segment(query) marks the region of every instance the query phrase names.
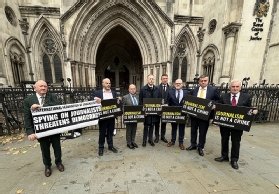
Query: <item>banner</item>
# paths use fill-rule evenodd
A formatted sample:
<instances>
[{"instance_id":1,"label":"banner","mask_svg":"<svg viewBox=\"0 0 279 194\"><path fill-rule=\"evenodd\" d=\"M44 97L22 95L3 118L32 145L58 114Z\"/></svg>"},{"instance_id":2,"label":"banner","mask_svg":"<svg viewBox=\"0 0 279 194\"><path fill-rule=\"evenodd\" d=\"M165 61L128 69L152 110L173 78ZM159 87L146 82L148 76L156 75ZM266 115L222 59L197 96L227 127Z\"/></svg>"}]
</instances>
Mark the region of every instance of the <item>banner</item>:
<instances>
[{"instance_id":1,"label":"banner","mask_svg":"<svg viewBox=\"0 0 279 194\"><path fill-rule=\"evenodd\" d=\"M253 109L249 107L234 106L221 104L216 104L215 115L213 119L213 123L221 126L239 130L249 131L252 123L253 117L254 117L252 113Z\"/></svg>"},{"instance_id":2,"label":"banner","mask_svg":"<svg viewBox=\"0 0 279 194\"><path fill-rule=\"evenodd\" d=\"M43 107L33 112L32 112L34 127L37 138L39 138L51 135L62 133L67 131L85 127L98 124L98 120L101 112L101 108L100 104L96 104L95 101L89 101L87 102L79 103L62 105Z\"/></svg>"},{"instance_id":3,"label":"banner","mask_svg":"<svg viewBox=\"0 0 279 194\"><path fill-rule=\"evenodd\" d=\"M163 123L180 123L185 124L186 116L187 115L182 115L182 111L181 113L182 107L180 106L162 106L162 114L161 118Z\"/></svg>"},{"instance_id":4,"label":"banner","mask_svg":"<svg viewBox=\"0 0 279 194\"><path fill-rule=\"evenodd\" d=\"M123 117L123 123L126 124L131 123L144 122L145 117L143 109L143 106L124 106L123 112L124 110Z\"/></svg>"},{"instance_id":5,"label":"banner","mask_svg":"<svg viewBox=\"0 0 279 194\"><path fill-rule=\"evenodd\" d=\"M186 95L184 103L182 108L182 112L185 113L189 114L191 116L196 117L203 120L209 120L210 114L211 113L213 104L211 100L195 97L196 96Z\"/></svg>"},{"instance_id":6,"label":"banner","mask_svg":"<svg viewBox=\"0 0 279 194\"><path fill-rule=\"evenodd\" d=\"M162 99L160 98L143 98L143 103L144 107L145 115L155 115L160 116L161 114L162 108L161 104L162 106Z\"/></svg>"},{"instance_id":7,"label":"banner","mask_svg":"<svg viewBox=\"0 0 279 194\"><path fill-rule=\"evenodd\" d=\"M101 113L100 120L103 120L117 117L122 115L121 105L119 100L115 98L116 99L110 99L102 100L101 103L102 107L101 109Z\"/></svg>"}]
</instances>

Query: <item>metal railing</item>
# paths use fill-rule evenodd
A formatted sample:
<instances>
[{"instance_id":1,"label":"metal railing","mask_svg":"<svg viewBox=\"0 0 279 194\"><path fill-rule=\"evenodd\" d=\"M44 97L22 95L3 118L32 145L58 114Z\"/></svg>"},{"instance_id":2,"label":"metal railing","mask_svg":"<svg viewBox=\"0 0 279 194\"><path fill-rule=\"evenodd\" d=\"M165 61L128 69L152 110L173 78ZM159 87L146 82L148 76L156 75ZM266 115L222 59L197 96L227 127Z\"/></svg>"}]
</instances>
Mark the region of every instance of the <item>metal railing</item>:
<instances>
[{"instance_id":1,"label":"metal railing","mask_svg":"<svg viewBox=\"0 0 279 194\"><path fill-rule=\"evenodd\" d=\"M22 129L24 121L23 114L23 102L26 97L34 93L33 88L13 88L0 88L0 108L2 115L0 112L0 135L7 134L16 133ZM252 97L252 105L258 108L259 112L256 116L255 119L256 122L260 122L279 121L279 86L255 86L253 87L244 87L241 91L249 93ZM49 87L49 92L56 94L63 104L70 103L74 103L86 101L92 99L94 89L89 87ZM124 126L122 121L122 117L118 117L116 121L116 128L123 128ZM224 85L218 88L221 94L229 92L228 85ZM118 96L122 96L128 93L127 89L117 89ZM191 87L187 87L184 89L191 90L193 86ZM11 124L12 120L15 123L14 128ZM6 116L5 118L4 113L6 108Z\"/></svg>"}]
</instances>

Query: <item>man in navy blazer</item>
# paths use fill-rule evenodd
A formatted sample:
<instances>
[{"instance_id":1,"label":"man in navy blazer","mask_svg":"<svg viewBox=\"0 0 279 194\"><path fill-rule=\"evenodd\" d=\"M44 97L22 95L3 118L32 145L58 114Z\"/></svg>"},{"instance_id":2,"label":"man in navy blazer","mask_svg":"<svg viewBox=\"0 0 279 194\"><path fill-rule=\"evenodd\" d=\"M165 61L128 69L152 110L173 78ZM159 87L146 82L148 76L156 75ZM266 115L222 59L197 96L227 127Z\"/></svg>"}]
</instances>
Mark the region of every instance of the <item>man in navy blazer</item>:
<instances>
[{"instance_id":1,"label":"man in navy blazer","mask_svg":"<svg viewBox=\"0 0 279 194\"><path fill-rule=\"evenodd\" d=\"M160 83L158 87L159 89L160 96L162 99L162 104L167 104L168 93L170 89L170 87L168 83L168 75L166 74L162 74L161 79L161 85ZM166 124L168 123L162 123L161 121L161 140L166 143L168 143L167 139L165 138L166 130ZM157 123L155 123L155 138L154 142L157 143L159 142L159 122Z\"/></svg>"},{"instance_id":2,"label":"man in navy blazer","mask_svg":"<svg viewBox=\"0 0 279 194\"><path fill-rule=\"evenodd\" d=\"M169 106L181 106L182 108L184 99L186 97L187 93L187 91L182 89L183 83L181 79L177 79L175 82L175 88L169 90L168 95L167 101ZM179 139L178 137L179 142L179 146L181 150L185 150L183 143L185 132L185 124L180 123L180 124L175 123L171 123L172 128L171 135L171 141L166 145L169 147L174 145L176 140L177 132L177 126L179 129Z\"/></svg>"},{"instance_id":3,"label":"man in navy blazer","mask_svg":"<svg viewBox=\"0 0 279 194\"><path fill-rule=\"evenodd\" d=\"M187 148L185 149L190 150L198 149L197 150L200 156L204 156L204 152L203 151L206 140L206 136L208 129L209 125L209 121L206 121L198 118L192 117L191 118L191 145ZM219 98L219 93L216 88L208 85L209 81L209 77L207 75L203 75L199 77L199 86L195 88L192 92L192 95L197 97L215 101L218 101L220 97ZM197 145L197 141L198 129L199 131L199 141Z\"/></svg>"},{"instance_id":4,"label":"man in navy blazer","mask_svg":"<svg viewBox=\"0 0 279 194\"><path fill-rule=\"evenodd\" d=\"M109 119L103 120L99 120L99 153L98 151L99 156L103 156L104 149L105 137L107 137L108 150L113 151L111 152L117 153L118 151L113 145L113 133L115 126L115 118L111 118ZM111 99L116 98L116 92L111 90L111 84L110 79L106 78L102 80L102 84L103 88L94 92L93 96L97 103L101 103L101 100Z\"/></svg>"},{"instance_id":5,"label":"man in navy blazer","mask_svg":"<svg viewBox=\"0 0 279 194\"><path fill-rule=\"evenodd\" d=\"M221 162L225 161L229 161L229 156L228 158L229 150L229 139L231 135L231 140L232 144L231 149L231 164L232 168L237 169L239 168L237 162L239 158L240 143L243 132L242 130L238 130L220 126L221 142L222 147L221 152L221 157L215 158L215 161ZM230 84L230 93L226 93L222 95L220 100L219 103L224 104L228 104L234 106L242 106L251 107L251 102L252 100L249 94L241 92L240 93L242 82L238 80L232 80ZM253 110L253 114L257 114L257 110Z\"/></svg>"}]
</instances>

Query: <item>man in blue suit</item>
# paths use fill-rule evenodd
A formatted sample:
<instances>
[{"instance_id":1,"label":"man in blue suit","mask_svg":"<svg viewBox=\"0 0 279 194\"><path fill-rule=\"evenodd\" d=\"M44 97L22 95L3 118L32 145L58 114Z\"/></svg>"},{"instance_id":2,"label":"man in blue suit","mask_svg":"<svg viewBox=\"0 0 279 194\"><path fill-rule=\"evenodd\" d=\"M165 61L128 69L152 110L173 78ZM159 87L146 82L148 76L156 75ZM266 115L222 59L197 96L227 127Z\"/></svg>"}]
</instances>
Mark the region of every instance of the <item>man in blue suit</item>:
<instances>
[{"instance_id":1,"label":"man in blue suit","mask_svg":"<svg viewBox=\"0 0 279 194\"><path fill-rule=\"evenodd\" d=\"M103 120L99 120L99 153L98 151L99 156L103 156L104 149L105 137L107 137L108 150L113 151L111 152L117 153L118 151L113 145L113 133L115 126L115 118L111 118L109 119ZM102 80L102 84L103 88L102 90L98 90L93 94L94 100L96 100L97 103L101 103L101 100L111 99L116 98L116 92L111 90L111 84L110 79L106 78Z\"/></svg>"},{"instance_id":2,"label":"man in blue suit","mask_svg":"<svg viewBox=\"0 0 279 194\"><path fill-rule=\"evenodd\" d=\"M198 152L200 156L204 156L204 152L203 151L206 140L206 136L208 129L209 125L209 121L206 121L198 118L192 117L191 118L191 145L185 150L192 150L197 149ZM220 97L219 98L219 93L216 88L208 85L209 81L209 77L207 75L203 75L199 77L199 86L197 87L192 91L192 95L201 98L216 101L218 101ZM197 141L198 129L199 131L199 141L197 145ZM211 117L212 118L213 114Z\"/></svg>"},{"instance_id":3,"label":"man in blue suit","mask_svg":"<svg viewBox=\"0 0 279 194\"><path fill-rule=\"evenodd\" d=\"M187 94L187 91L182 89L182 81L181 79L177 79L175 82L175 88L169 90L168 95L167 101L169 106L183 106L183 100ZM171 141L166 145L169 147L174 145L176 140L177 132L177 126L179 129L179 139L178 137L179 143L179 147L181 150L185 150L183 143L185 132L185 124L183 124L171 123L172 128L171 137Z\"/></svg>"}]
</instances>

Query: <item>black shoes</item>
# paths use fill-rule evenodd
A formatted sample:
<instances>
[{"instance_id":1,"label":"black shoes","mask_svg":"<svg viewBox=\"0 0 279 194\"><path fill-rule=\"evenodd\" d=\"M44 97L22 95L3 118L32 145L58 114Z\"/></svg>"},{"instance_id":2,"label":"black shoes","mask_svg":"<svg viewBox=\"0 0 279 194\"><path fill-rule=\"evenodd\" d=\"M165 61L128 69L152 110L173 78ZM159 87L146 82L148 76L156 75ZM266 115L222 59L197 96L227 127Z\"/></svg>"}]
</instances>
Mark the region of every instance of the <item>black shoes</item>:
<instances>
[{"instance_id":1,"label":"black shoes","mask_svg":"<svg viewBox=\"0 0 279 194\"><path fill-rule=\"evenodd\" d=\"M237 161L231 161L231 165L233 169L238 169L239 167Z\"/></svg>"},{"instance_id":2,"label":"black shoes","mask_svg":"<svg viewBox=\"0 0 279 194\"><path fill-rule=\"evenodd\" d=\"M138 148L138 145L134 142L131 143L132 145L133 146L136 148Z\"/></svg>"},{"instance_id":3,"label":"black shoes","mask_svg":"<svg viewBox=\"0 0 279 194\"><path fill-rule=\"evenodd\" d=\"M146 147L146 141L143 141L142 146L145 147Z\"/></svg>"},{"instance_id":4,"label":"black shoes","mask_svg":"<svg viewBox=\"0 0 279 194\"><path fill-rule=\"evenodd\" d=\"M113 152L113 153L117 153L119 151L114 147L110 147L107 149Z\"/></svg>"},{"instance_id":5,"label":"black shoes","mask_svg":"<svg viewBox=\"0 0 279 194\"><path fill-rule=\"evenodd\" d=\"M166 143L168 143L167 139L164 137L162 137L161 140Z\"/></svg>"},{"instance_id":6,"label":"black shoes","mask_svg":"<svg viewBox=\"0 0 279 194\"><path fill-rule=\"evenodd\" d=\"M135 147L131 144L127 144L127 147L131 149L135 149Z\"/></svg>"},{"instance_id":7,"label":"black shoes","mask_svg":"<svg viewBox=\"0 0 279 194\"><path fill-rule=\"evenodd\" d=\"M52 172L50 167L45 167L45 176L47 177L51 176Z\"/></svg>"},{"instance_id":8,"label":"black shoes","mask_svg":"<svg viewBox=\"0 0 279 194\"><path fill-rule=\"evenodd\" d=\"M222 157L218 157L214 159L214 160L218 162L229 161L229 158L227 157L220 156Z\"/></svg>"},{"instance_id":9,"label":"black shoes","mask_svg":"<svg viewBox=\"0 0 279 194\"><path fill-rule=\"evenodd\" d=\"M151 146L155 146L154 142L150 140L148 140L148 142Z\"/></svg>"},{"instance_id":10,"label":"black shoes","mask_svg":"<svg viewBox=\"0 0 279 194\"><path fill-rule=\"evenodd\" d=\"M202 148L198 148L197 150L200 156L204 156L204 153Z\"/></svg>"},{"instance_id":11,"label":"black shoes","mask_svg":"<svg viewBox=\"0 0 279 194\"><path fill-rule=\"evenodd\" d=\"M63 170L65 169L63 164L61 163L59 163L56 165L58 170L61 172L65 171Z\"/></svg>"},{"instance_id":12,"label":"black shoes","mask_svg":"<svg viewBox=\"0 0 279 194\"><path fill-rule=\"evenodd\" d=\"M159 138L157 136L154 141L156 143L158 143L159 142Z\"/></svg>"},{"instance_id":13,"label":"black shoes","mask_svg":"<svg viewBox=\"0 0 279 194\"><path fill-rule=\"evenodd\" d=\"M190 145L190 146L185 149L188 150L188 151L197 149L197 147L195 146Z\"/></svg>"},{"instance_id":14,"label":"black shoes","mask_svg":"<svg viewBox=\"0 0 279 194\"><path fill-rule=\"evenodd\" d=\"M100 156L104 156L103 155L104 150L103 149L99 149L98 155Z\"/></svg>"},{"instance_id":15,"label":"black shoes","mask_svg":"<svg viewBox=\"0 0 279 194\"><path fill-rule=\"evenodd\" d=\"M172 146L176 144L173 142L168 142L167 147L171 147Z\"/></svg>"}]
</instances>

